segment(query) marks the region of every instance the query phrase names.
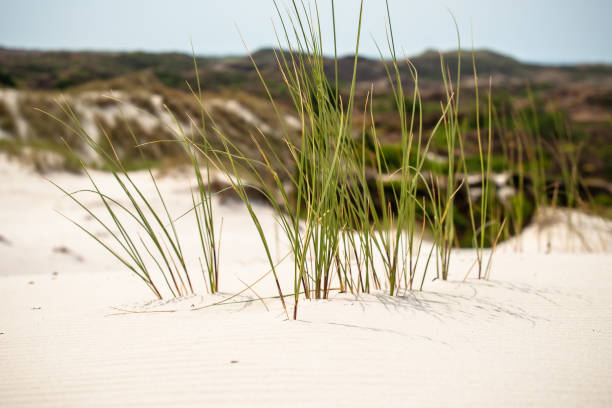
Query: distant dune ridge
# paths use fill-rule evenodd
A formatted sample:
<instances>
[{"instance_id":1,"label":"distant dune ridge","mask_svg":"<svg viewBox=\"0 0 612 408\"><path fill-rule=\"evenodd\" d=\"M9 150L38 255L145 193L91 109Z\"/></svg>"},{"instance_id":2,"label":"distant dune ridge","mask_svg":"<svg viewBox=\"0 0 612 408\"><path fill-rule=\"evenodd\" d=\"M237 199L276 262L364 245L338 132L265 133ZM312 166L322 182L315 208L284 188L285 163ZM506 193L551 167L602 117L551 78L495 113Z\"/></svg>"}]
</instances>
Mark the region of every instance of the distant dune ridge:
<instances>
[{"instance_id":1,"label":"distant dune ridge","mask_svg":"<svg viewBox=\"0 0 612 408\"><path fill-rule=\"evenodd\" d=\"M200 114L198 103L189 93L188 82L195 87L194 61L191 55L176 53L157 54L149 53L32 51L0 48L0 137L2 150L15 150L35 139L34 150L50 150L56 154L63 147L58 136L69 136L67 131L33 108L59 113L54 101L62 94L95 135L94 123L98 122L110 128L109 134L117 136L114 141L121 140L123 131L116 126L119 104L106 96L113 95L124 103L126 117L133 122L145 141L154 138L163 139L169 137L168 126L174 126L164 105L177 115L179 121L186 125L192 120L198 121ZM612 144L612 65L549 66L524 63L510 57L487 50L476 50L475 55L482 92L486 92L491 77L493 94L496 102L509 100L516 110L528 107L527 91L531 89L544 112L562 112L571 122L574 133L588 136L583 157L589 157L589 163L581 169L585 176L608 180L612 174L609 149L594 148ZM198 57L196 61L206 100L216 100L215 109L224 111L220 125L234 140L248 142L247 133L259 126L266 134L281 130L278 121L248 56L222 57ZM357 99L363 99L372 86L375 92L374 113L380 125L380 140L396 143L399 134L384 65L379 60L359 57L357 77ZM431 129L439 117L439 103L445 97L441 86L440 55L434 51L428 51L411 59L418 72L419 83L424 105L423 125L425 130ZM264 49L254 53L253 57L283 112L284 120L294 128L300 126L285 94L275 54L278 50ZM469 107L473 98L473 76L470 51L464 50L462 54L462 98ZM352 74L353 56L338 59L338 75L341 87L348 83ZM170 144L162 144L146 150L154 160L176 153ZM452 73L457 66L457 52L442 54ZM405 64L398 66L410 89L410 74ZM333 59L325 59L326 70L331 74L334 68ZM470 123L474 121L473 112L467 111L461 115ZM63 163L66 159L56 159L52 163ZM500 117L495 126L501 125L504 118ZM510 115L501 109L499 115Z\"/></svg>"},{"instance_id":2,"label":"distant dune ridge","mask_svg":"<svg viewBox=\"0 0 612 408\"><path fill-rule=\"evenodd\" d=\"M40 51L0 48L0 85L30 89L65 89L96 80L106 80L150 69L165 85L182 87L185 80L193 80L193 57L187 54L175 53ZM475 55L478 62L479 74L483 79L492 76L495 84L506 85L521 85L526 79L534 84L545 83L552 85L582 82L610 89L612 85L612 65L600 64L550 65L525 63L508 56L489 50L476 50ZM196 57L201 74L216 79L210 86L221 87L234 83L245 85L257 78L250 59L247 55L227 57ZM438 51L429 50L421 54L409 58L418 70L423 87L440 85L440 59ZM360 56L358 81L368 84L386 81L386 73L380 60ZM282 52L274 49L261 49L252 55L256 63L266 72L273 71L277 64L275 53ZM338 72L340 81L351 81L354 56L346 56L339 59ZM471 76L471 50L462 50L462 60L466 65L463 74L467 77ZM445 60L453 70L457 64L457 51L443 52ZM333 58L328 58L326 63L331 71L333 65ZM409 75L407 68L403 74Z\"/></svg>"}]
</instances>

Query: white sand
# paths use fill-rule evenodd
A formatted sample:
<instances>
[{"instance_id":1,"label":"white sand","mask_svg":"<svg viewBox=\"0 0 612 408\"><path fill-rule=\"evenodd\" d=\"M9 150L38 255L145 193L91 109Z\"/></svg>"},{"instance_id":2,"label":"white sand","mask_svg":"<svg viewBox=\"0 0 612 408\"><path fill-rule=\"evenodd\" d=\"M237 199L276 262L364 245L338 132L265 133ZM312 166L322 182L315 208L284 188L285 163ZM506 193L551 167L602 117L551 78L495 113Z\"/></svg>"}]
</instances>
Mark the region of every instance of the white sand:
<instances>
[{"instance_id":1,"label":"white sand","mask_svg":"<svg viewBox=\"0 0 612 408\"><path fill-rule=\"evenodd\" d=\"M597 253L563 253L555 243L551 254L534 250L535 239L524 236L522 253L511 252L506 243L495 258L491 281L462 280L474 257L470 250L454 252L450 282L426 280L425 291L392 298L381 293L359 296L336 294L331 300L301 303L299 321L287 321L278 300L266 300L269 313L259 301L220 306L194 311L189 309L209 304L243 288L235 275L250 283L268 269L246 212L238 205L217 206L223 221L221 296L202 295L173 301L156 302L146 287L81 232L51 210L56 209L80 221L90 222L50 184L19 166L2 160L0 164L0 339L0 407L181 406L221 406L270 407L304 406L391 407L463 406L612 407L612 255L603 248ZM171 196L167 202L175 215L190 207L185 181L178 177L163 178L160 188ZM48 176L67 188L85 187L83 176L55 174ZM263 296L274 294L272 281L267 279L255 288ZM267 231L273 234L270 210L260 207ZM194 234L187 219L177 225L182 236ZM171 310L176 312L118 314L113 307L146 312ZM97 175L105 190L116 191L106 175ZM197 247L197 242L187 241L186 252ZM604 224L603 242L609 238Z\"/></svg>"}]
</instances>

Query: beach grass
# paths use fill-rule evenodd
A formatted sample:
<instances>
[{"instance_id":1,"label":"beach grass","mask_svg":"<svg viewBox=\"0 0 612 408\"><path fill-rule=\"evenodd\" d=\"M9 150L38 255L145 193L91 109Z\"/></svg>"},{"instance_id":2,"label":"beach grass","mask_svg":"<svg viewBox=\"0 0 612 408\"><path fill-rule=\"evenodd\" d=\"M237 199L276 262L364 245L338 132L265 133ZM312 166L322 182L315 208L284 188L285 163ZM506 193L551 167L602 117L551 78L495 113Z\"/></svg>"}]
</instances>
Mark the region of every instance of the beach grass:
<instances>
[{"instance_id":1,"label":"beach grass","mask_svg":"<svg viewBox=\"0 0 612 408\"><path fill-rule=\"evenodd\" d=\"M461 42L458 46L456 71L440 56L441 83L443 91L435 127L426 132L423 123L424 107L417 69L407 57L398 55L388 2L386 24L388 34L385 47L378 47L392 96L392 109L396 110L400 140L392 150L382 142L380 125L375 120L377 96L373 85L362 100L356 91L363 15L363 0L357 22L351 82L339 83L335 4L330 2L333 21L333 65L327 63L318 2L308 3L292 0L287 3L274 2L279 23L274 29L279 48L273 53L300 127L297 136L288 130L286 119L252 53L248 54L277 118L281 146L259 127L248 134L249 152L220 126L217 115L204 98L194 54L195 85L187 84L200 111L185 113L190 128L184 128L181 113L165 107L174 120L174 139L141 142L126 122L133 144L141 152L153 143L178 143L189 159L195 181L191 194L194 227L202 251L198 258L206 292L218 292L222 267L219 260L220 232L216 230L211 173L221 173L249 213L265 255L287 318L297 319L300 301L328 298L331 291L358 293L384 289L391 297L413 290L422 290L428 274L435 266L435 279L449 280L452 251L461 245L458 227L469 232L474 261L478 278L490 278L494 252L499 241L522 230L532 210L528 198L532 196L536 210L557 202L557 194L550 195L550 184L547 175L551 149L562 174L566 201L571 207L580 202L579 145L573 145L568 125L559 117L555 124L558 136L548 148L540 135L540 127L534 95L529 95L531 110L512 111L511 129L504 129L492 97L492 85L489 79L484 109L474 50L471 62L474 82L476 157L466 154L466 126L462 111ZM60 103L66 119L51 115L86 143L120 186L126 205L100 191L85 164L81 164L93 188L72 192L57 186L111 235L111 243L103 241L90 230L74 222L142 280L159 299L166 293L177 298L200 291L192 283L193 272L188 267L175 224L151 170L146 170L162 208L156 208L123 164L102 124L103 140L96 140L86 133L70 106ZM289 246L293 272L291 296L284 294L272 245L275 237L268 236L249 190L255 188L274 211L276 224ZM517 176L513 198L503 201L493 180L496 138L500 133L501 163ZM103 220L79 196L86 193L98 196L107 214ZM445 152L444 163L433 168L431 146L437 143ZM427 234L433 239L433 245L423 245ZM466 209L458 205L459 197L465 197ZM135 222L135 228L127 224L125 218ZM152 268L162 279L154 280ZM476 174L477 183L469 181ZM285 301L292 296L293 305Z\"/></svg>"},{"instance_id":2,"label":"beach grass","mask_svg":"<svg viewBox=\"0 0 612 408\"><path fill-rule=\"evenodd\" d=\"M101 140L96 140L89 135L70 106L62 101L57 101L67 120L55 116L51 116L69 129L85 143L96 155L106 170L111 173L123 196L114 198L101 191L84 162L80 163L91 184L91 188L74 191L69 191L50 181L88 214L111 237L110 242L103 241L92 230L73 220L70 220L103 247L129 270L141 279L160 300L165 289L173 297L190 295L196 292L186 262L180 239L175 226L175 220L171 215L151 169L145 170L154 188L155 197L148 196L143 188L123 165L106 130L100 124L100 131L105 137ZM197 194L200 200L197 204L194 197L194 207L206 268L204 272L207 289L214 294L218 289L218 280L217 243L215 239L212 216L210 183L204 183L199 165L193 164L198 181ZM80 198L83 194L92 194L99 199L105 210L105 217L95 212L85 200ZM141 145L136 135L126 122L135 147ZM158 271L162 281L155 280L153 270ZM161 204L161 208L154 206L153 199Z\"/></svg>"}]
</instances>

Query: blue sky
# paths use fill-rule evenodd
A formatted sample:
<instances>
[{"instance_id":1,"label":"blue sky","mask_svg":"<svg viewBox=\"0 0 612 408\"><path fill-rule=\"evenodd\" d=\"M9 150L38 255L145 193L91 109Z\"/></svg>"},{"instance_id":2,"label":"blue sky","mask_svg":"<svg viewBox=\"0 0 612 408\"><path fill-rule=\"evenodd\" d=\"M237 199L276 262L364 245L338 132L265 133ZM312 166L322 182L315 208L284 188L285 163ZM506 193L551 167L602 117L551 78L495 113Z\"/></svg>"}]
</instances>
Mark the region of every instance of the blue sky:
<instances>
[{"instance_id":1,"label":"blue sky","mask_svg":"<svg viewBox=\"0 0 612 408\"><path fill-rule=\"evenodd\" d=\"M276 44L272 21L275 15L272 0L106 0L102 1L82 0L0 0L0 46L34 49L188 51L192 40L197 53L207 55L244 54L237 26L251 50ZM612 62L612 1L596 0L569 1L535 0L390 0L392 19L397 44L410 56L429 48L447 50L457 47L455 29L448 10L452 11L458 21L463 45L470 48L473 35L476 48L489 48L528 61L545 63ZM361 54L369 56L377 56L374 39L381 43L385 41L385 8L383 0L366 0ZM340 54L351 54L354 49L359 0L335 0ZM331 0L318 0L325 36L331 40ZM288 0L279 0L282 5Z\"/></svg>"}]
</instances>

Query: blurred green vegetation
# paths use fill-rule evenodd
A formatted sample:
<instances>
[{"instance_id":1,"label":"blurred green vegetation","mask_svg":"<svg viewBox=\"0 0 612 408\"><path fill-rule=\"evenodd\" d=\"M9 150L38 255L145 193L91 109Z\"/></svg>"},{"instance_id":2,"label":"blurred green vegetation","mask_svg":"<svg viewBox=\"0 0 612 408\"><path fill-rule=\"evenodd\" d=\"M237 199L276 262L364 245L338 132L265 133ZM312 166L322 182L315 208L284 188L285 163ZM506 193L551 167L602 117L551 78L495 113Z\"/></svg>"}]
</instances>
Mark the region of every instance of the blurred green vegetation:
<instances>
[{"instance_id":1,"label":"blurred green vegetation","mask_svg":"<svg viewBox=\"0 0 612 408\"><path fill-rule=\"evenodd\" d=\"M612 197L602 188L590 194L584 180L595 179L600 186L612 180L612 67L542 67L525 64L504 56L480 50L475 57L481 78L494 74L503 78L492 86L491 162L481 161L477 130L484 141L489 137L489 120L485 88L480 89L479 115L476 114L476 94L470 86L462 85L459 119L465 157L465 170L471 174L480 174L482 164L494 173L509 172L513 177L509 185L517 193L503 202L497 195L497 188L491 188L487 218L499 225L507 217L504 236L518 232L531 218L538 204L582 205L586 202L600 214L612 214ZM51 153L62 159L67 169L76 171L80 165L73 155L66 154L62 139L77 147L77 139L70 130L33 107L61 117L62 112L53 100L58 94L78 95L84 92L100 93L112 90L124 92L125 100L154 116L159 116L166 107L183 123L201 125L201 106L189 91L196 88L193 58L186 54L37 52L0 49L0 87L21 90L18 112L27 125L27 135L18 135L17 121L7 102L0 98L0 128L8 137L0 141L0 150L16 156L25 146L38 153ZM250 137L260 134L255 125L223 105L228 101L235 101L272 129L267 135L272 149L280 153L280 162L287 158L286 146L281 137L279 120L248 56L221 58L197 57L198 73L206 100L216 100L209 109L217 124L247 156L260 159L260 153ZM369 130L370 120L374 121L385 174L398 174L402 164L401 129L396 100L385 78L381 61L359 58L354 135L359 141L362 130L366 129L366 158L373 171L376 148ZM445 96L440 87L440 57L437 53L427 52L412 60L419 71L420 96L415 101L412 83L406 84L404 103L406 116L410 118L415 107L412 150L408 153L410 163L416 163L418 139L423 147L432 136L429 152L423 159L422 172L443 178L448 172L447 141L442 131L431 133L441 118ZM176 138L170 130L162 126L146 129L137 121L110 123L101 116L95 119L105 130L129 170L160 166L162 162L184 163L183 147L177 143L153 143L139 148L136 144ZM283 116L299 116L292 110L289 91L276 66L277 61L273 50L263 50L252 54ZM460 206L453 216L459 232L457 245L466 245L474 239L466 209ZM339 62L340 106L346 99L352 73L353 58L341 58ZM110 108L120 103L110 98L97 98L94 103L101 108ZM457 62L457 53L448 53L444 56L452 72ZM451 153L459 172L464 171L459 149ZM372 100L372 119L362 111L369 96ZM487 231L486 243L491 244L496 237L494 227ZM391 193L399 186L388 180L383 187ZM481 217L479 199L474 202L474 216ZM215 138L214 125L206 123L208 136ZM466 69L462 79L471 80L471 69ZM162 107L152 100L152 95L161 97ZM465 194L462 190L457 201L466 203ZM409 78L407 68L402 66L402 76ZM355 156L362 157L359 142ZM332 72L333 67L328 59L326 69ZM108 140L100 144L109 150ZM532 82L539 75L546 79Z\"/></svg>"}]
</instances>

